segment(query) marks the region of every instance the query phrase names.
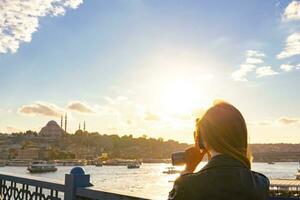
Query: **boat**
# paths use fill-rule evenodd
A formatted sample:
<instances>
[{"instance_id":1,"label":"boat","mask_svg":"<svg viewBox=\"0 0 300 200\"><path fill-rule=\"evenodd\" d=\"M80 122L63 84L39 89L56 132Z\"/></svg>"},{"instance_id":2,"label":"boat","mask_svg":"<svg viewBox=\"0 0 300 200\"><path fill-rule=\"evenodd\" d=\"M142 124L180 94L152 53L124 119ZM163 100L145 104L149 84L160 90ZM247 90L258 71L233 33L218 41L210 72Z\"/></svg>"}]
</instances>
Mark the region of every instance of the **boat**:
<instances>
[{"instance_id":1,"label":"boat","mask_svg":"<svg viewBox=\"0 0 300 200\"><path fill-rule=\"evenodd\" d=\"M128 164L127 167L129 169L135 169L140 168L140 164L138 163L130 163L132 164Z\"/></svg>"},{"instance_id":2,"label":"boat","mask_svg":"<svg viewBox=\"0 0 300 200\"><path fill-rule=\"evenodd\" d=\"M298 169L298 171L296 175L296 179L299 180L300 180L300 169Z\"/></svg>"},{"instance_id":3,"label":"boat","mask_svg":"<svg viewBox=\"0 0 300 200\"><path fill-rule=\"evenodd\" d=\"M163 171L163 173L168 174L176 174L182 172L180 170L176 170L176 168L172 166L171 167L167 167L165 171Z\"/></svg>"},{"instance_id":4,"label":"boat","mask_svg":"<svg viewBox=\"0 0 300 200\"><path fill-rule=\"evenodd\" d=\"M65 160L57 161L57 166L83 166L87 165L87 161L85 160L81 160L73 159L71 160Z\"/></svg>"},{"instance_id":5,"label":"boat","mask_svg":"<svg viewBox=\"0 0 300 200\"><path fill-rule=\"evenodd\" d=\"M25 167L29 165L31 161L32 160L22 160L15 159L7 161L6 165L8 166L21 167Z\"/></svg>"},{"instance_id":6,"label":"boat","mask_svg":"<svg viewBox=\"0 0 300 200\"><path fill-rule=\"evenodd\" d=\"M136 160L119 159L118 159L111 159L106 161L105 162L104 160L103 165L110 166L125 166L129 165L133 163L136 163L140 165L143 164L140 161Z\"/></svg>"},{"instance_id":7,"label":"boat","mask_svg":"<svg viewBox=\"0 0 300 200\"><path fill-rule=\"evenodd\" d=\"M268 162L268 164L276 164L273 162Z\"/></svg>"},{"instance_id":8,"label":"boat","mask_svg":"<svg viewBox=\"0 0 300 200\"><path fill-rule=\"evenodd\" d=\"M100 167L104 166L103 165L102 161L96 161L95 164L95 166Z\"/></svg>"},{"instance_id":9,"label":"boat","mask_svg":"<svg viewBox=\"0 0 300 200\"><path fill-rule=\"evenodd\" d=\"M28 167L27 170L31 173L38 173L53 172L57 171L57 169L55 163L50 163L46 161L36 161L32 162Z\"/></svg>"},{"instance_id":10,"label":"boat","mask_svg":"<svg viewBox=\"0 0 300 200\"><path fill-rule=\"evenodd\" d=\"M299 180L300 180L300 175L299 171L296 175L296 179Z\"/></svg>"}]
</instances>

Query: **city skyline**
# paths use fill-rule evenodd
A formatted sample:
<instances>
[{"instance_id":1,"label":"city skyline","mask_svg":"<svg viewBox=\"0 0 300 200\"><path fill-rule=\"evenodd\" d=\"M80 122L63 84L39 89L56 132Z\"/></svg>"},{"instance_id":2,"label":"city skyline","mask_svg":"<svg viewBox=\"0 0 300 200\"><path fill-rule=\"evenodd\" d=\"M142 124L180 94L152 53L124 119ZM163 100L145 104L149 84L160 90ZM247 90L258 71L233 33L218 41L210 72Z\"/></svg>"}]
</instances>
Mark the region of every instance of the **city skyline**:
<instances>
[{"instance_id":1,"label":"city skyline","mask_svg":"<svg viewBox=\"0 0 300 200\"><path fill-rule=\"evenodd\" d=\"M237 0L214 2L187 0L183 2L179 0L154 1L138 0L87 1L77 0L51 0L46 3L35 1L24 3L14 0L0 2L0 21L0 132L24 131L29 130L39 131L48 121L53 120L60 124L61 116L68 112L68 131L75 132L78 128L78 123L87 121L89 131L96 131L102 134L112 134L140 136L145 135L158 138L171 139L192 143L193 136L194 119L203 113L215 99L221 99L231 103L241 110L247 122L251 143L300 143L300 106L299 102L300 78L300 1L284 1L272 0L263 2L258 0L241 2ZM9 12L19 8L22 12Z\"/></svg>"}]
</instances>

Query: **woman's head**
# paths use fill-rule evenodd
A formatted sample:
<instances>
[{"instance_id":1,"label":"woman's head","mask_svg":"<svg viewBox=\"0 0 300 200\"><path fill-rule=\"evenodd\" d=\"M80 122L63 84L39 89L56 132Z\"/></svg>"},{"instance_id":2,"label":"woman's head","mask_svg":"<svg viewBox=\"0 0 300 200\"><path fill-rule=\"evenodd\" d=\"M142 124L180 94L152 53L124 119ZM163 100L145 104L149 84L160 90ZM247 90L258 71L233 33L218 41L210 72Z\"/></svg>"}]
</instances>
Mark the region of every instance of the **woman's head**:
<instances>
[{"instance_id":1,"label":"woman's head","mask_svg":"<svg viewBox=\"0 0 300 200\"><path fill-rule=\"evenodd\" d=\"M203 117L197 121L196 125L196 129L197 135L202 138L203 141L207 150L213 150L219 153L228 155L242 162L246 167L250 168L250 161L248 157L248 142L247 129L245 121L242 115L239 110L232 105L228 103L224 102L217 102L214 106L207 110Z\"/></svg>"}]
</instances>

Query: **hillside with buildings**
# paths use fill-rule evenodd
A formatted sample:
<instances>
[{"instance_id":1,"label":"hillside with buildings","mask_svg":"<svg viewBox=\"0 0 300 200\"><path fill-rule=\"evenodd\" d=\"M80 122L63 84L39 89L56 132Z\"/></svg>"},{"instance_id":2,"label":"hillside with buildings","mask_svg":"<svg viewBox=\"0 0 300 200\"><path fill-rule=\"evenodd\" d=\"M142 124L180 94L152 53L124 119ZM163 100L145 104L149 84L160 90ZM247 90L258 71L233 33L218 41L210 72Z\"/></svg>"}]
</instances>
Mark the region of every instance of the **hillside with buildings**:
<instances>
[{"instance_id":1,"label":"hillside with buildings","mask_svg":"<svg viewBox=\"0 0 300 200\"><path fill-rule=\"evenodd\" d=\"M131 135L120 136L116 135L104 135L97 132L90 132L86 131L85 122L82 131L80 127L74 134L67 133L67 125L66 120L63 124L63 117L60 126L54 121L50 121L38 132L30 131L8 134L4 133L0 134L0 151L1 149L0 159L5 160L17 159L22 160L47 160L78 159L87 159L92 160L106 154L110 158L137 159L169 159L172 153L186 149L190 145L172 140L165 141L161 138L149 138L146 136L135 138ZM300 155L300 144L251 144L250 147L255 162L288 161L299 161Z\"/></svg>"},{"instance_id":2,"label":"hillside with buildings","mask_svg":"<svg viewBox=\"0 0 300 200\"><path fill-rule=\"evenodd\" d=\"M162 139L149 138L146 136L135 138L131 135L122 136L114 135L103 135L96 132L87 132L85 129L85 122L82 131L80 128L73 134L67 133L67 123L63 123L62 119L60 127L56 121L50 121L42 128L40 132L29 131L17 133L7 134L4 133L0 134L0 149L2 153L0 159L4 160L17 159L40 159L44 160L63 159L94 159L104 154L109 156L109 158L140 159L169 159L172 152L183 150L188 147L188 144L181 143L171 140L165 141Z\"/></svg>"}]
</instances>

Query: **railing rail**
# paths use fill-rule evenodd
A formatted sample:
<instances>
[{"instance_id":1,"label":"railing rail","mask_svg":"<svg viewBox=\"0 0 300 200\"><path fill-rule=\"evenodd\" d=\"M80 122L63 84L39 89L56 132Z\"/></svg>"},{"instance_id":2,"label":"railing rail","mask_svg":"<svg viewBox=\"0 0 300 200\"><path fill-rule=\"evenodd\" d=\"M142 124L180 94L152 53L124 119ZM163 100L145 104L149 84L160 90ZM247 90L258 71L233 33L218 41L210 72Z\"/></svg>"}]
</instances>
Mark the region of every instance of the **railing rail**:
<instances>
[{"instance_id":1,"label":"railing rail","mask_svg":"<svg viewBox=\"0 0 300 200\"><path fill-rule=\"evenodd\" d=\"M77 188L76 195L77 197L82 198L94 199L109 200L147 200L143 198L136 197L120 194L106 192L100 191L96 189L88 188Z\"/></svg>"},{"instance_id":2,"label":"railing rail","mask_svg":"<svg viewBox=\"0 0 300 200\"><path fill-rule=\"evenodd\" d=\"M48 189L56 190L62 192L64 192L65 188L65 186L64 184L57 181L51 180L47 180L39 178L35 178L23 176L14 176L16 175L9 173L5 173L7 174L0 174L0 180L4 181L8 181L17 183L22 184L33 186L40 187Z\"/></svg>"}]
</instances>

